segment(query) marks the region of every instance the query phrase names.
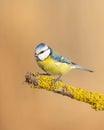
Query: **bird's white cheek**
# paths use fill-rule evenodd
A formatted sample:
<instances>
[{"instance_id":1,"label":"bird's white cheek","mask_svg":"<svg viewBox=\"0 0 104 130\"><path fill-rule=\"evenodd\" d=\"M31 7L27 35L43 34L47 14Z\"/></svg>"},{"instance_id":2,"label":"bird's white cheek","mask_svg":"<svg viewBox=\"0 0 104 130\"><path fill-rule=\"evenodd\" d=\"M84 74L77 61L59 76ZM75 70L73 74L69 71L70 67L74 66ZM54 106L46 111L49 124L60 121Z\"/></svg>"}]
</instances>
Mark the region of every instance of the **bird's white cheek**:
<instances>
[{"instance_id":1,"label":"bird's white cheek","mask_svg":"<svg viewBox=\"0 0 104 130\"><path fill-rule=\"evenodd\" d=\"M50 50L48 50L43 53L38 55L38 58L41 60L43 60L47 58L50 54Z\"/></svg>"},{"instance_id":2,"label":"bird's white cheek","mask_svg":"<svg viewBox=\"0 0 104 130\"><path fill-rule=\"evenodd\" d=\"M44 60L45 58L45 56L43 54L39 54L38 57L40 60Z\"/></svg>"}]
</instances>

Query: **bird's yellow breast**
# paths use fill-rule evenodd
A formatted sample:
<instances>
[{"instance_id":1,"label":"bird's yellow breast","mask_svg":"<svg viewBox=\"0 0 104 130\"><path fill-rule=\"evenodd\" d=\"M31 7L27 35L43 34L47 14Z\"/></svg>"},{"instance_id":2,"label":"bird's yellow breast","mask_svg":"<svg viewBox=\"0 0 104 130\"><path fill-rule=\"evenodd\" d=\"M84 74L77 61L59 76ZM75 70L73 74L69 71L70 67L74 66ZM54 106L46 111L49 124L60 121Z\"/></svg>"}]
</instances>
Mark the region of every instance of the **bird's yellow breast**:
<instances>
[{"instance_id":1,"label":"bird's yellow breast","mask_svg":"<svg viewBox=\"0 0 104 130\"><path fill-rule=\"evenodd\" d=\"M49 55L49 57L42 61L39 61L37 62L40 67L45 71L51 74L56 75L64 74L71 70L73 67L69 64L60 62L53 60Z\"/></svg>"}]
</instances>

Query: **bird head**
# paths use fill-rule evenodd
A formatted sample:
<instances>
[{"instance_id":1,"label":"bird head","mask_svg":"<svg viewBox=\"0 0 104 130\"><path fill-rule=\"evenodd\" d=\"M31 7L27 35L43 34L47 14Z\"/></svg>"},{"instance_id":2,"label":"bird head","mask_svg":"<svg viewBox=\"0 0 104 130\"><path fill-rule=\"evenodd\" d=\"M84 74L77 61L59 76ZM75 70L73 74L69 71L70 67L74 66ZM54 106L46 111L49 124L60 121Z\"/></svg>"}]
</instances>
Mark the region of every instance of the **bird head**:
<instances>
[{"instance_id":1,"label":"bird head","mask_svg":"<svg viewBox=\"0 0 104 130\"><path fill-rule=\"evenodd\" d=\"M38 45L37 46L35 49L35 54L36 60L41 60L41 61L46 59L47 57L51 55L52 51L52 50L48 45L44 43L41 43Z\"/></svg>"}]
</instances>

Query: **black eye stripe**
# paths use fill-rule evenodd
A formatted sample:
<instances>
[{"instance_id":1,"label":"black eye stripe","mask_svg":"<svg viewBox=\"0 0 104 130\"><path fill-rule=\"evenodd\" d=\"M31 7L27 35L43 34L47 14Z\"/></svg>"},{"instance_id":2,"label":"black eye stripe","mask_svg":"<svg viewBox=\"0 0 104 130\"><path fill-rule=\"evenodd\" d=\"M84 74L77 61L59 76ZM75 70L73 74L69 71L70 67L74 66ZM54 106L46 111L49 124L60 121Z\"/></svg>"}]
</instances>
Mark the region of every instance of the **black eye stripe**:
<instances>
[{"instance_id":1,"label":"black eye stripe","mask_svg":"<svg viewBox=\"0 0 104 130\"><path fill-rule=\"evenodd\" d=\"M41 54L45 52L46 51L42 51L38 54Z\"/></svg>"},{"instance_id":2,"label":"black eye stripe","mask_svg":"<svg viewBox=\"0 0 104 130\"><path fill-rule=\"evenodd\" d=\"M40 52L39 54L41 54L48 50L49 48L45 50Z\"/></svg>"}]
</instances>

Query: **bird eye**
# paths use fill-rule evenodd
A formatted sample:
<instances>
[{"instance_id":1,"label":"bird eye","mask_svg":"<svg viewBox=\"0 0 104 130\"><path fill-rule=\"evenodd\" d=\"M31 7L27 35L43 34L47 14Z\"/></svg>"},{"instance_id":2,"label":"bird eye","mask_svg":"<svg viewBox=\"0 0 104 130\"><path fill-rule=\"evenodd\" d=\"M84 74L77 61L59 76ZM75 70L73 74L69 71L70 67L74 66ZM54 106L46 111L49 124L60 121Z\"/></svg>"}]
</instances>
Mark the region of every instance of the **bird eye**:
<instances>
[{"instance_id":1,"label":"bird eye","mask_svg":"<svg viewBox=\"0 0 104 130\"><path fill-rule=\"evenodd\" d=\"M38 54L40 54L44 53L44 51L42 51Z\"/></svg>"}]
</instances>

